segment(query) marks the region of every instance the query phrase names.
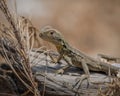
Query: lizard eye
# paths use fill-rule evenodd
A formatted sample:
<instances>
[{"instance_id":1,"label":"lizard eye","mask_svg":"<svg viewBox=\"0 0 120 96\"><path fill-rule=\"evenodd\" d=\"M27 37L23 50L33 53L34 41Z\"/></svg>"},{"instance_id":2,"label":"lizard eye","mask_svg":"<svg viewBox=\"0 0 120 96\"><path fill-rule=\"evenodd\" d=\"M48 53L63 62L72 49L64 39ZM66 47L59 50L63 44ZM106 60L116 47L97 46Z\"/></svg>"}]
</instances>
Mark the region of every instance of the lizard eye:
<instances>
[{"instance_id":1,"label":"lizard eye","mask_svg":"<svg viewBox=\"0 0 120 96\"><path fill-rule=\"evenodd\" d=\"M53 35L54 33L54 31L51 31L50 34Z\"/></svg>"}]
</instances>

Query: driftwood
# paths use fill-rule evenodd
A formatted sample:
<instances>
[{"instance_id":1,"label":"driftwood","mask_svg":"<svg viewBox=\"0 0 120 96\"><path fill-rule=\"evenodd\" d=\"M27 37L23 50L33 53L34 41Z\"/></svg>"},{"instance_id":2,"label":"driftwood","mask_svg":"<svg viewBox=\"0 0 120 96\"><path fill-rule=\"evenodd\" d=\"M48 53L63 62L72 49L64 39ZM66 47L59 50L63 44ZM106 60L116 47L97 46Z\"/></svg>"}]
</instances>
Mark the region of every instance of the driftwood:
<instances>
[{"instance_id":1,"label":"driftwood","mask_svg":"<svg viewBox=\"0 0 120 96\"><path fill-rule=\"evenodd\" d=\"M36 77L37 81L41 82L39 88L40 86L41 93L44 90L47 95L45 96L48 96L48 94L52 96L75 96L76 92L77 92L77 88L79 86L76 86L76 88L73 89L74 84L75 85L77 78L80 78L83 73L84 75L83 71L77 68L72 67L63 74L62 75L58 74L55 74L55 70L59 69L60 67L65 65L66 64L62 59L61 64L56 64L52 63L49 57L49 56L44 55L44 53L35 53L33 52L31 56L31 57L35 59L31 59L31 61L34 61L31 63L36 65L31 65ZM111 78L108 77L108 75L106 75L103 73L99 73L91 72L90 79L90 84L87 89L87 81L85 80L82 84L79 90L80 96L98 96L99 92L101 91L105 91L106 87L107 89L107 84L110 83Z\"/></svg>"},{"instance_id":2,"label":"driftwood","mask_svg":"<svg viewBox=\"0 0 120 96\"><path fill-rule=\"evenodd\" d=\"M36 80L37 83L38 81L38 88L41 94L45 94L42 96L75 96L76 92L80 94L80 96L99 96L100 93L106 91L107 88L108 90L108 85L112 79L112 77L109 77L103 73L99 73L91 72L90 79L90 84L87 88L87 80L84 80L84 81L78 91L78 86L73 87L79 78L81 78L81 75L84 74L83 70L81 70L78 68L72 67L63 74L55 74L55 71L60 68L66 65L66 62L62 60L59 64L52 63L50 57L41 51L42 52L31 52L30 58L31 60L31 65L32 71ZM9 66L8 66L4 64L0 66L0 85L3 85L4 83L4 86L0 86L0 96L11 96L9 95L18 96L22 91L27 92L27 91L26 87L24 87L20 80L14 75ZM58 54L53 54L56 56L58 56ZM17 67L15 67L13 68L17 70ZM27 82L25 78L22 79ZM29 93L29 96L33 96L34 95L30 95ZM23 96L28 96L28 94L26 95Z\"/></svg>"}]
</instances>

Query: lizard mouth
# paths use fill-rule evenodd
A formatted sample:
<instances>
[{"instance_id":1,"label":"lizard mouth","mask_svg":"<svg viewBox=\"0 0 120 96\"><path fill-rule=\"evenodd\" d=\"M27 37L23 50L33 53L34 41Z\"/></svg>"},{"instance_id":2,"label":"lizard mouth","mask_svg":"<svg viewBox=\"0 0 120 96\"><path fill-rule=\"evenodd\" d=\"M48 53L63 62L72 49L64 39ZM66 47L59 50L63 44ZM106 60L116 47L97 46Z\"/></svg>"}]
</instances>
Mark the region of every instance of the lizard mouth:
<instances>
[{"instance_id":1,"label":"lizard mouth","mask_svg":"<svg viewBox=\"0 0 120 96\"><path fill-rule=\"evenodd\" d=\"M41 39L46 40L48 39L43 35L45 34L40 33L39 36Z\"/></svg>"}]
</instances>

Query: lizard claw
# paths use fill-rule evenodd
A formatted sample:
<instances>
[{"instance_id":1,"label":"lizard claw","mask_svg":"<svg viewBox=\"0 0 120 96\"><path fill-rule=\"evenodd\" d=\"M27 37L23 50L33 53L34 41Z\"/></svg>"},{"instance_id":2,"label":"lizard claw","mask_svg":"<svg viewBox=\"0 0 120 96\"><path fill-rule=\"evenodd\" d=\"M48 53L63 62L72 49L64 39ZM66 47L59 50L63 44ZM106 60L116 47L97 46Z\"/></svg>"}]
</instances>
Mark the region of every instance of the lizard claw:
<instances>
[{"instance_id":1,"label":"lizard claw","mask_svg":"<svg viewBox=\"0 0 120 96\"><path fill-rule=\"evenodd\" d=\"M50 63L59 64L61 64L61 62L57 61L53 60L55 61L51 60Z\"/></svg>"},{"instance_id":2,"label":"lizard claw","mask_svg":"<svg viewBox=\"0 0 120 96\"><path fill-rule=\"evenodd\" d=\"M57 64L57 62L52 60L49 62L52 63Z\"/></svg>"},{"instance_id":3,"label":"lizard claw","mask_svg":"<svg viewBox=\"0 0 120 96\"><path fill-rule=\"evenodd\" d=\"M59 69L54 72L57 74L63 74L64 72L64 70L63 69Z\"/></svg>"}]
</instances>

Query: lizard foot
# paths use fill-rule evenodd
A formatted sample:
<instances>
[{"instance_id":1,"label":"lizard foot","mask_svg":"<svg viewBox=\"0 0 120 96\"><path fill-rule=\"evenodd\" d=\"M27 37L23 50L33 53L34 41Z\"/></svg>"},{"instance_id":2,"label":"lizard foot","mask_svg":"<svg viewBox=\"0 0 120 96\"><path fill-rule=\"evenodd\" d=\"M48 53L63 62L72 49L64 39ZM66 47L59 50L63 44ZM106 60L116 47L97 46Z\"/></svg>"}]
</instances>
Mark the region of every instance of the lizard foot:
<instances>
[{"instance_id":1,"label":"lizard foot","mask_svg":"<svg viewBox=\"0 0 120 96\"><path fill-rule=\"evenodd\" d=\"M70 67L70 65L67 65L57 70L55 73L62 74L66 71L65 70L69 69Z\"/></svg>"},{"instance_id":2,"label":"lizard foot","mask_svg":"<svg viewBox=\"0 0 120 96\"><path fill-rule=\"evenodd\" d=\"M64 69L59 69L55 71L55 74L63 74L64 73Z\"/></svg>"},{"instance_id":3,"label":"lizard foot","mask_svg":"<svg viewBox=\"0 0 120 96\"><path fill-rule=\"evenodd\" d=\"M87 89L89 86L89 76L87 75L81 75L81 78L77 78L77 81L73 87L73 89L77 87L78 85L77 91L75 95L76 96L78 95L79 91L80 88L83 81L86 80L87 80Z\"/></svg>"},{"instance_id":4,"label":"lizard foot","mask_svg":"<svg viewBox=\"0 0 120 96\"><path fill-rule=\"evenodd\" d=\"M51 60L50 63L57 64L63 64L59 61Z\"/></svg>"},{"instance_id":5,"label":"lizard foot","mask_svg":"<svg viewBox=\"0 0 120 96\"><path fill-rule=\"evenodd\" d=\"M57 63L57 61L53 60L51 60L50 63L58 64Z\"/></svg>"}]
</instances>

